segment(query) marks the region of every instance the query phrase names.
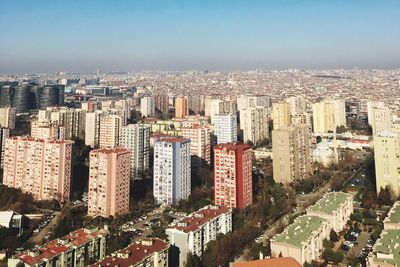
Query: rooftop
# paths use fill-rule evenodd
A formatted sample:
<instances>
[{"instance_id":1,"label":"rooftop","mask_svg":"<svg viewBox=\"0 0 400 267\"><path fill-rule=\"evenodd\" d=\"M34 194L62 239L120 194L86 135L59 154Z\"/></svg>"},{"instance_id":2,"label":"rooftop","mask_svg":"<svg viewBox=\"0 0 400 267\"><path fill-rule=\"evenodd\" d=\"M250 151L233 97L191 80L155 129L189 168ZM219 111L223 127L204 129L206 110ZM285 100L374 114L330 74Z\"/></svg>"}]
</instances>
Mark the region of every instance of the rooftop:
<instances>
[{"instance_id":1,"label":"rooftop","mask_svg":"<svg viewBox=\"0 0 400 267\"><path fill-rule=\"evenodd\" d=\"M288 226L283 233L276 235L273 239L277 242L287 243L300 248L302 242L306 241L310 237L311 237L313 232L317 230L323 223L327 222L327 220L317 216L310 216L306 215L297 218L294 223Z\"/></svg>"},{"instance_id":2,"label":"rooftop","mask_svg":"<svg viewBox=\"0 0 400 267\"><path fill-rule=\"evenodd\" d=\"M20 259L26 264L31 265L35 265L41 262L45 259L50 259L59 254L70 251L72 246L81 246L99 236L102 237L108 235L108 231L102 228L82 228L72 232L66 236L62 237L63 238L53 240L42 246L36 249L32 250L27 250L15 255L14 258Z\"/></svg>"},{"instance_id":3,"label":"rooftop","mask_svg":"<svg viewBox=\"0 0 400 267\"><path fill-rule=\"evenodd\" d=\"M191 142L189 141L191 140L182 138L176 137L162 137L155 141L158 142L163 142L176 143L187 142Z\"/></svg>"},{"instance_id":4,"label":"rooftop","mask_svg":"<svg viewBox=\"0 0 400 267\"><path fill-rule=\"evenodd\" d=\"M292 258L288 257L283 257L281 258L277 258L260 260L256 260L245 262L234 263L232 267L283 267L281 266L290 267L301 267L301 266L297 261Z\"/></svg>"},{"instance_id":5,"label":"rooftop","mask_svg":"<svg viewBox=\"0 0 400 267\"><path fill-rule=\"evenodd\" d=\"M102 148L94 150L91 151L90 154L95 153L109 154L112 153L126 153L130 152L130 150L124 147L117 147L113 148Z\"/></svg>"},{"instance_id":6,"label":"rooftop","mask_svg":"<svg viewBox=\"0 0 400 267\"><path fill-rule=\"evenodd\" d=\"M374 256L374 261L385 262L391 264L395 266L400 266L400 230L384 230L381 234L381 239L380 237L373 248Z\"/></svg>"},{"instance_id":7,"label":"rooftop","mask_svg":"<svg viewBox=\"0 0 400 267\"><path fill-rule=\"evenodd\" d=\"M117 266L121 267L130 266L134 266L142 261L156 252L161 252L169 248L169 244L161 239L155 238L153 239L144 239L135 243L130 244L128 247L122 249L115 252L110 256L108 256L104 259L92 265L97 267L108 266Z\"/></svg>"},{"instance_id":8,"label":"rooftop","mask_svg":"<svg viewBox=\"0 0 400 267\"><path fill-rule=\"evenodd\" d=\"M337 209L340 205L346 202L347 198L352 197L350 194L342 192L329 192L321 199L314 205L310 207L308 211L320 212L327 213L331 213Z\"/></svg>"},{"instance_id":9,"label":"rooftop","mask_svg":"<svg viewBox=\"0 0 400 267\"><path fill-rule=\"evenodd\" d=\"M212 219L213 219L223 214L230 212L230 209L226 207L214 206L207 206L183 218L179 221L168 228L173 229L174 229L188 233L197 230L201 226Z\"/></svg>"},{"instance_id":10,"label":"rooftop","mask_svg":"<svg viewBox=\"0 0 400 267\"><path fill-rule=\"evenodd\" d=\"M389 223L396 224L400 223L400 201L399 201L395 203L389 212L384 222L385 223Z\"/></svg>"},{"instance_id":11,"label":"rooftop","mask_svg":"<svg viewBox=\"0 0 400 267\"><path fill-rule=\"evenodd\" d=\"M27 136L14 136L7 138L11 140L28 141L32 142L49 143L57 143L61 144L65 143L69 144L73 144L74 142L70 140L56 139L48 138L50 139L36 138L35 138Z\"/></svg>"},{"instance_id":12,"label":"rooftop","mask_svg":"<svg viewBox=\"0 0 400 267\"><path fill-rule=\"evenodd\" d=\"M218 144L214 145L214 149L221 149L232 150L236 150L240 149L242 150L246 150L252 148L249 145L237 142L238 143L228 143Z\"/></svg>"}]
</instances>

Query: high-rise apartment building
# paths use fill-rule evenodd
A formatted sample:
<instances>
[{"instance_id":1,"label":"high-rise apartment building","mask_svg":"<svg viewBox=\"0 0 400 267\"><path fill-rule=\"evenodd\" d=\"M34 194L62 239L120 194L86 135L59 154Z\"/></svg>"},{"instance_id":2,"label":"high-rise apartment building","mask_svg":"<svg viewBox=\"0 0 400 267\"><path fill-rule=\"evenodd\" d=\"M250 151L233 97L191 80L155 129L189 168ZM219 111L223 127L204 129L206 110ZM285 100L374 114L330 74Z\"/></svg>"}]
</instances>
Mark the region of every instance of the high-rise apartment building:
<instances>
[{"instance_id":1,"label":"high-rise apartment building","mask_svg":"<svg viewBox=\"0 0 400 267\"><path fill-rule=\"evenodd\" d=\"M336 131L336 128L340 126L346 126L345 100L337 100L327 99L317 103L312 104L313 116L313 125L315 133L323 133L332 132Z\"/></svg>"},{"instance_id":2,"label":"high-rise apartment building","mask_svg":"<svg viewBox=\"0 0 400 267\"><path fill-rule=\"evenodd\" d=\"M216 205L234 208L245 208L253 204L252 183L252 157L253 155L250 146L246 144L234 143L228 143L226 144L219 144L214 146L214 201Z\"/></svg>"},{"instance_id":3,"label":"high-rise apartment building","mask_svg":"<svg viewBox=\"0 0 400 267\"><path fill-rule=\"evenodd\" d=\"M368 112L368 122L372 129L372 131L373 135L377 135L381 133L383 131L390 129L393 125L391 114L391 111L384 103L380 102L368 102L367 106Z\"/></svg>"},{"instance_id":4,"label":"high-rise apartment building","mask_svg":"<svg viewBox=\"0 0 400 267\"><path fill-rule=\"evenodd\" d=\"M16 115L16 109L14 108L7 107L3 108L0 108L0 127L3 128L15 129Z\"/></svg>"},{"instance_id":5,"label":"high-rise apartment building","mask_svg":"<svg viewBox=\"0 0 400 267\"><path fill-rule=\"evenodd\" d=\"M119 147L115 148L103 148L91 151L89 155L90 162L89 169L89 181L88 204L88 215L92 217L100 216L106 218L113 215L114 217L125 214L129 212L130 186L130 179L131 159L130 152L127 148Z\"/></svg>"},{"instance_id":6,"label":"high-rise apartment building","mask_svg":"<svg viewBox=\"0 0 400 267\"><path fill-rule=\"evenodd\" d=\"M19 188L24 192L32 194L35 199L40 200L50 200L55 199L61 202L68 202L70 197L72 149L73 141L50 139L36 139L28 137L11 137L6 140L4 156L4 174L3 183L10 187Z\"/></svg>"},{"instance_id":7,"label":"high-rise apartment building","mask_svg":"<svg viewBox=\"0 0 400 267\"><path fill-rule=\"evenodd\" d=\"M150 151L150 127L145 126L140 124L130 124L121 128L120 145L127 148L131 150L131 177L135 178L139 172L143 172L150 167L149 163Z\"/></svg>"},{"instance_id":8,"label":"high-rise apartment building","mask_svg":"<svg viewBox=\"0 0 400 267\"><path fill-rule=\"evenodd\" d=\"M167 95L156 95L155 97L154 95L155 103L155 109L162 113L162 114L167 115L168 115L169 111L169 96Z\"/></svg>"},{"instance_id":9,"label":"high-rise apartment building","mask_svg":"<svg viewBox=\"0 0 400 267\"><path fill-rule=\"evenodd\" d=\"M276 103L272 103L272 112L273 128L274 130L278 130L283 127L289 126L290 124L290 117L289 104L286 102L274 102Z\"/></svg>"},{"instance_id":10,"label":"high-rise apartment building","mask_svg":"<svg viewBox=\"0 0 400 267\"><path fill-rule=\"evenodd\" d=\"M120 116L116 115L109 115L105 116L101 116L100 119L100 123L99 144L100 148L112 148L118 146L119 142L119 138L122 125L122 120Z\"/></svg>"},{"instance_id":11,"label":"high-rise apartment building","mask_svg":"<svg viewBox=\"0 0 400 267\"><path fill-rule=\"evenodd\" d=\"M191 163L191 167L193 172L198 172L202 167L210 164L210 155L211 133L209 127L198 125L192 125L191 127L183 128L182 133L183 138L191 140L190 141Z\"/></svg>"},{"instance_id":12,"label":"high-rise apartment building","mask_svg":"<svg viewBox=\"0 0 400 267\"><path fill-rule=\"evenodd\" d=\"M198 95L190 95L188 98L188 102L189 110L194 114L200 114L201 111L204 111L204 102L202 96Z\"/></svg>"},{"instance_id":13,"label":"high-rise apartment building","mask_svg":"<svg viewBox=\"0 0 400 267\"><path fill-rule=\"evenodd\" d=\"M235 142L237 141L237 118L236 114L230 113L227 113L223 114L219 114L215 115L214 126L214 134L217 138L217 144Z\"/></svg>"},{"instance_id":14,"label":"high-rise apartment building","mask_svg":"<svg viewBox=\"0 0 400 267\"><path fill-rule=\"evenodd\" d=\"M47 121L46 122L32 121L31 124L31 136L32 138L53 139L66 139L66 130L64 126L61 126L56 123L54 123Z\"/></svg>"},{"instance_id":15,"label":"high-rise apartment building","mask_svg":"<svg viewBox=\"0 0 400 267\"><path fill-rule=\"evenodd\" d=\"M269 138L268 111L267 107L256 107L254 108L247 108L240 111L240 127L243 139L243 142L247 143L246 142L250 141L255 144L259 142Z\"/></svg>"},{"instance_id":16,"label":"high-rise apartment building","mask_svg":"<svg viewBox=\"0 0 400 267\"><path fill-rule=\"evenodd\" d=\"M308 125L297 125L295 126L283 127L279 130L273 130L272 135L273 163L273 175L275 182L280 183L287 184L297 180L303 179L307 177L311 174L312 161L311 150L311 133Z\"/></svg>"},{"instance_id":17,"label":"high-rise apartment building","mask_svg":"<svg viewBox=\"0 0 400 267\"><path fill-rule=\"evenodd\" d=\"M181 138L165 137L166 138L161 138L155 141L154 146L154 179L153 192L156 203L170 205L178 203L180 200L188 198L191 192L191 167L190 144L190 140Z\"/></svg>"},{"instance_id":18,"label":"high-rise apartment building","mask_svg":"<svg viewBox=\"0 0 400 267\"><path fill-rule=\"evenodd\" d=\"M381 188L385 188L386 186L390 186L396 196L399 196L400 190L400 129L394 129L382 131L377 135L375 135L373 140L374 146L375 167L376 177L376 188L377 194L380 192Z\"/></svg>"},{"instance_id":19,"label":"high-rise apartment building","mask_svg":"<svg viewBox=\"0 0 400 267\"><path fill-rule=\"evenodd\" d=\"M103 113L102 111L98 110L97 110L93 112L89 112L86 114L85 129L85 145L91 146L93 148L98 148L99 146L100 132L100 119Z\"/></svg>"},{"instance_id":20,"label":"high-rise apartment building","mask_svg":"<svg viewBox=\"0 0 400 267\"><path fill-rule=\"evenodd\" d=\"M6 140L10 137L10 129L8 128L0 128L0 169L3 169L4 161L4 156Z\"/></svg>"},{"instance_id":21,"label":"high-rise apartment building","mask_svg":"<svg viewBox=\"0 0 400 267\"><path fill-rule=\"evenodd\" d=\"M140 105L140 111L142 116L147 117L153 117L155 114L155 102L153 97L150 97L149 96L141 98Z\"/></svg>"},{"instance_id":22,"label":"high-rise apartment building","mask_svg":"<svg viewBox=\"0 0 400 267\"><path fill-rule=\"evenodd\" d=\"M261 95L239 95L236 97L237 107L237 108L239 112L244 109L248 108L263 107L270 108L271 104L271 100L269 96Z\"/></svg>"},{"instance_id":23,"label":"high-rise apartment building","mask_svg":"<svg viewBox=\"0 0 400 267\"><path fill-rule=\"evenodd\" d=\"M291 97L290 97L285 100L288 104L289 106L289 112L291 115L296 114L302 113L306 112L307 103L305 98L302 96L293 96Z\"/></svg>"},{"instance_id":24,"label":"high-rise apartment building","mask_svg":"<svg viewBox=\"0 0 400 267\"><path fill-rule=\"evenodd\" d=\"M183 118L189 115L188 98L185 96L180 96L175 99L175 117L178 118Z\"/></svg>"}]
</instances>

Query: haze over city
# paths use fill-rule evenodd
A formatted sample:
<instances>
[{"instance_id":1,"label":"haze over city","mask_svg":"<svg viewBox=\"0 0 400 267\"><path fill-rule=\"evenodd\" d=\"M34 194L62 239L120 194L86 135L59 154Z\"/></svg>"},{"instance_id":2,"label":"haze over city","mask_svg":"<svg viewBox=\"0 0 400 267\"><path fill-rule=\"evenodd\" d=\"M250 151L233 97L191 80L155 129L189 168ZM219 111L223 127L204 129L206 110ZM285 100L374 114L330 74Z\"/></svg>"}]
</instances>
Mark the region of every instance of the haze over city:
<instances>
[{"instance_id":1,"label":"haze over city","mask_svg":"<svg viewBox=\"0 0 400 267\"><path fill-rule=\"evenodd\" d=\"M0 267L293 267L400 267L400 1L355 0L187 1L162 0L0 1Z\"/></svg>"},{"instance_id":2,"label":"haze over city","mask_svg":"<svg viewBox=\"0 0 400 267\"><path fill-rule=\"evenodd\" d=\"M383 69L399 67L400 57L400 2L395 0L383 1L370 0L362 1L237 1L109 1L37 1L0 1L0 33L3 37L0 46L0 73L53 72L57 71L92 72L98 69L104 71L131 71L154 70L172 71L179 70L203 70L228 71L258 69L285 69L289 68L316 69L344 68Z\"/></svg>"}]
</instances>

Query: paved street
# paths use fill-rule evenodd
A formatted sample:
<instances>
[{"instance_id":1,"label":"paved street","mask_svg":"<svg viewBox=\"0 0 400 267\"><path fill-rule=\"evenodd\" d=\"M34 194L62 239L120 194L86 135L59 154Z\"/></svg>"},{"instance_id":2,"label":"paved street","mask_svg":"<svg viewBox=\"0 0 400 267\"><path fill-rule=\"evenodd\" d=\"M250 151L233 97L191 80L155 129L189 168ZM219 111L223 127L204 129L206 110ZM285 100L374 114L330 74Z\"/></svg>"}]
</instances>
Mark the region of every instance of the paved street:
<instances>
[{"instance_id":1,"label":"paved street","mask_svg":"<svg viewBox=\"0 0 400 267\"><path fill-rule=\"evenodd\" d=\"M359 254L360 254L363 247L365 247L370 236L370 234L366 232L362 231L357 239L357 241L358 245L351 248L346 255L341 265L342 266L348 266L348 258L349 256L353 256L357 258Z\"/></svg>"}]
</instances>

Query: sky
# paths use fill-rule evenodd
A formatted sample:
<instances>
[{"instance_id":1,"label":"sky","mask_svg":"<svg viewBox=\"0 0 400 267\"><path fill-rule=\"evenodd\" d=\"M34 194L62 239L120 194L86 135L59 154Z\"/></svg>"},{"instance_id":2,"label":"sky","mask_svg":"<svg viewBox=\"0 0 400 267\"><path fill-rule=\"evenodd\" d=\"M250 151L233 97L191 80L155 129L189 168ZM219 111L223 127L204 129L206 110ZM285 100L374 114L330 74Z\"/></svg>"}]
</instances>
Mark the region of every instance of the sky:
<instances>
[{"instance_id":1,"label":"sky","mask_svg":"<svg viewBox=\"0 0 400 267\"><path fill-rule=\"evenodd\" d=\"M150 70L173 71L195 70L228 71L259 69L285 69L289 68L318 69L340 68L387 69L400 67L400 0L246 0L184 0L180 1L166 0L83 0L0 0L0 73L35 73L64 71L79 72L137 71Z\"/></svg>"}]
</instances>

